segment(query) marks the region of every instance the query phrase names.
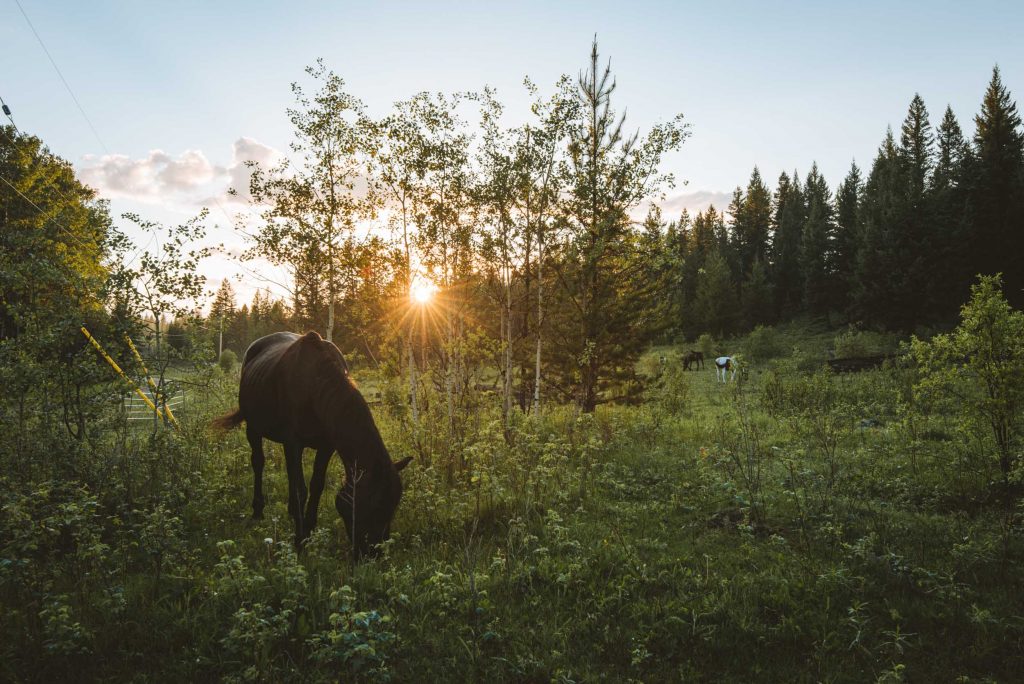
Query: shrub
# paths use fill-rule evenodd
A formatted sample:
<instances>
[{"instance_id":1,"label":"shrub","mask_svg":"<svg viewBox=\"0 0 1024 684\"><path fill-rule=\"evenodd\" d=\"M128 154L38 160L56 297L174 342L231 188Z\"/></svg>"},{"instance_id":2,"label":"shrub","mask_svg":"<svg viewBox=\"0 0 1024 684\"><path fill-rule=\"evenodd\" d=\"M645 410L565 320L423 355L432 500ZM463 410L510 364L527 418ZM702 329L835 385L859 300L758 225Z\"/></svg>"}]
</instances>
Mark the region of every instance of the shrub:
<instances>
[{"instance_id":1,"label":"shrub","mask_svg":"<svg viewBox=\"0 0 1024 684\"><path fill-rule=\"evenodd\" d=\"M785 347L777 331L772 327L758 325L748 336L743 346L744 353L753 361L759 363L784 355Z\"/></svg>"},{"instance_id":2,"label":"shrub","mask_svg":"<svg viewBox=\"0 0 1024 684\"><path fill-rule=\"evenodd\" d=\"M836 358L850 358L867 356L870 349L868 335L865 331L858 330L851 325L847 330L835 336L834 341L834 347Z\"/></svg>"},{"instance_id":3,"label":"shrub","mask_svg":"<svg viewBox=\"0 0 1024 684\"><path fill-rule=\"evenodd\" d=\"M390 627L390 617L375 610L356 610L356 593L346 585L330 594L329 604L332 610L329 619L330 629L317 634L308 641L313 662L326 666L335 676L340 671L349 673L354 681L360 677L367 681L386 681L390 679L387 663L387 656L396 638Z\"/></svg>"},{"instance_id":4,"label":"shrub","mask_svg":"<svg viewBox=\"0 0 1024 684\"><path fill-rule=\"evenodd\" d=\"M647 396L655 402L657 406L670 414L679 414L685 411L690 401L690 390L689 377L683 369L682 365L676 358L671 363L667 363L662 373L652 385L648 387Z\"/></svg>"},{"instance_id":5,"label":"shrub","mask_svg":"<svg viewBox=\"0 0 1024 684\"><path fill-rule=\"evenodd\" d=\"M699 336L696 342L697 349L703 353L706 359L712 359L717 355L716 352L717 345L713 336L708 333L704 333Z\"/></svg>"},{"instance_id":6,"label":"shrub","mask_svg":"<svg viewBox=\"0 0 1024 684\"><path fill-rule=\"evenodd\" d=\"M226 373L230 373L236 365L238 360L236 355L232 350L228 349L222 352L219 359L219 367Z\"/></svg>"},{"instance_id":7,"label":"shrub","mask_svg":"<svg viewBox=\"0 0 1024 684\"><path fill-rule=\"evenodd\" d=\"M836 358L853 358L894 351L898 345L895 336L871 331L860 330L851 325L843 332L834 337L834 349Z\"/></svg>"},{"instance_id":8,"label":"shrub","mask_svg":"<svg viewBox=\"0 0 1024 684\"><path fill-rule=\"evenodd\" d=\"M961 308L961 323L951 334L938 336L927 342L913 337L911 345L912 352L922 371L922 380L914 389L924 399L934 396L954 397L962 408L959 417L971 430L979 433L990 432L998 452L1000 469L1004 479L1008 479L1017 457L1015 447L1021 431L1024 405L1024 312L1013 309L1002 295L1000 276L982 276L972 288L972 298Z\"/></svg>"}]
</instances>

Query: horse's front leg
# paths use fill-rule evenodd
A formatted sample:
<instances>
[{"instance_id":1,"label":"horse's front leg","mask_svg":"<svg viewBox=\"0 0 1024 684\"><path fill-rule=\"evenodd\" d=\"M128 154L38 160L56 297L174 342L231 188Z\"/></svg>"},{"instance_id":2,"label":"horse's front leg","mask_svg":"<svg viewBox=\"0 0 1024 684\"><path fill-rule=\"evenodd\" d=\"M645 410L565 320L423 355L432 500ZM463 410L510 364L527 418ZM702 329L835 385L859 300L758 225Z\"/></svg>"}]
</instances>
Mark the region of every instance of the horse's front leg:
<instances>
[{"instance_id":1,"label":"horse's front leg","mask_svg":"<svg viewBox=\"0 0 1024 684\"><path fill-rule=\"evenodd\" d=\"M265 456L263 449L263 440L261 435L247 424L246 434L251 450L251 465L254 477L253 499L252 504L253 512L252 519L262 519L265 502L262 485Z\"/></svg>"},{"instance_id":2,"label":"horse's front leg","mask_svg":"<svg viewBox=\"0 0 1024 684\"><path fill-rule=\"evenodd\" d=\"M331 458L334 452L332 448L321 448L316 453L310 485L310 496L305 511L304 519L307 538L317 526L319 502L325 485L326 472Z\"/></svg>"},{"instance_id":3,"label":"horse's front leg","mask_svg":"<svg viewBox=\"0 0 1024 684\"><path fill-rule=\"evenodd\" d=\"M303 448L301 444L286 444L284 448L288 480L289 501L288 510L295 523L295 544L298 549L307 536L303 518L303 511L306 504L307 489L302 466L302 458Z\"/></svg>"}]
</instances>

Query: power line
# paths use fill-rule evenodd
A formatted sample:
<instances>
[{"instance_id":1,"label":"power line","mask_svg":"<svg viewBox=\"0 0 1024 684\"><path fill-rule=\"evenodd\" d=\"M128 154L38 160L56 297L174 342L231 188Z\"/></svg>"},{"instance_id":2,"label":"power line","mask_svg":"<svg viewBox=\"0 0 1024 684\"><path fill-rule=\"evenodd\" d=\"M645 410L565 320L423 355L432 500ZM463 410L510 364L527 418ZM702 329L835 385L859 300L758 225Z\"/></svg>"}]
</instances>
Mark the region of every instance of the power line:
<instances>
[{"instance_id":1,"label":"power line","mask_svg":"<svg viewBox=\"0 0 1024 684\"><path fill-rule=\"evenodd\" d=\"M69 84L37 30L21 4L20 0L14 0L29 27L73 101L105 153L110 156L109 150ZM232 218L215 195L211 197L232 228L236 227ZM261 280L280 286L282 285L260 275L243 266L242 268ZM3 178L6 183L27 201L43 214L39 207ZM20 133L16 126L7 106L0 100L5 113L11 121L16 132ZM323 202L323 199L314 185L309 185L319 202ZM252 206L246 206L247 211L256 218L261 218L252 211ZM287 153L282 151L283 156L294 166L294 162ZM58 227L74 239L76 239L71 233L58 225ZM139 255L142 249L137 249L133 256L132 261ZM55 188L63 197L68 200L59 189ZM369 227L363 241L369 236ZM248 236L246 231L239 229L244 234Z\"/></svg>"},{"instance_id":2,"label":"power line","mask_svg":"<svg viewBox=\"0 0 1024 684\"><path fill-rule=\"evenodd\" d=\"M0 98L0 105L4 114L10 121L16 132L20 133L16 124L13 118L11 110L1 96Z\"/></svg>"},{"instance_id":3,"label":"power line","mask_svg":"<svg viewBox=\"0 0 1024 684\"><path fill-rule=\"evenodd\" d=\"M8 180L4 176L0 176L0 180L7 185L40 213L43 217L44 221L44 225L53 221L53 217L47 215L35 202L25 195L15 186ZM84 243L74 234L60 224L54 223L58 230L66 235L84 249L88 250L96 247L89 246Z\"/></svg>"},{"instance_id":4,"label":"power line","mask_svg":"<svg viewBox=\"0 0 1024 684\"><path fill-rule=\"evenodd\" d=\"M62 191L59 186L53 185L59 175L54 172L41 188L39 188L39 192L41 193L53 186L53 190L57 192L65 201L72 205L73 201ZM34 173L44 160L44 155L39 153L35 158L29 171ZM0 127L14 148L17 148L17 142L7 131ZM16 132L20 135L24 136L24 134L14 126Z\"/></svg>"},{"instance_id":5,"label":"power line","mask_svg":"<svg viewBox=\"0 0 1024 684\"><path fill-rule=\"evenodd\" d=\"M60 174L50 174L50 178L38 189L39 194L48 189L53 189L67 204L74 204L74 202L59 186L54 184ZM139 246L128 260L123 263L126 267L135 262L143 250L149 247L157 236L155 229L148 242L143 246ZM13 189L42 214L42 209L5 179L1 180ZM28 173L34 173L44 162L44 155L37 155L34 159ZM0 129L16 149L17 141L1 126ZM58 228L73 239L77 239L75 236L58 224ZM49 216L43 215L44 223L50 220ZM14 126L16 132L20 135L24 134ZM80 241L79 245L85 247Z\"/></svg>"},{"instance_id":6,"label":"power line","mask_svg":"<svg viewBox=\"0 0 1024 684\"><path fill-rule=\"evenodd\" d=\"M20 0L14 0L36 38L57 74L75 103L78 109L90 128L105 153L109 155L110 153L92 122L89 118L81 104L65 78L21 4Z\"/></svg>"}]
</instances>

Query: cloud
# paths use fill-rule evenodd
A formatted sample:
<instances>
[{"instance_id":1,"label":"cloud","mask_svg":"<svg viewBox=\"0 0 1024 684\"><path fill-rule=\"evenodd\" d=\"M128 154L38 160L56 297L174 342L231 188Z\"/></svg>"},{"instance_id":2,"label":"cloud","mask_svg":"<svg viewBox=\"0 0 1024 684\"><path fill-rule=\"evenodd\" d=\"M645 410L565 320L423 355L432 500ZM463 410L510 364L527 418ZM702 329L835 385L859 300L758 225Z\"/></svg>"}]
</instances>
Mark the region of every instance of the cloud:
<instances>
[{"instance_id":1,"label":"cloud","mask_svg":"<svg viewBox=\"0 0 1024 684\"><path fill-rule=\"evenodd\" d=\"M711 191L695 191L693 192L676 194L666 198L660 205L666 218L673 220L685 209L690 213L691 217L713 205L719 211L725 211L732 199L732 193Z\"/></svg>"},{"instance_id":2,"label":"cloud","mask_svg":"<svg viewBox=\"0 0 1024 684\"><path fill-rule=\"evenodd\" d=\"M231 163L225 166L213 164L201 150L187 150L176 156L159 149L151 151L146 157L134 159L126 155L85 156L79 173L81 180L106 197L153 202L169 202L193 205L207 205L215 201L247 204L251 199L249 192L250 169L245 162L256 161L263 165L272 165L282 156L273 148L248 137L241 137L233 143ZM227 195L227 188L237 189L237 195Z\"/></svg>"},{"instance_id":3,"label":"cloud","mask_svg":"<svg viewBox=\"0 0 1024 684\"><path fill-rule=\"evenodd\" d=\"M240 137L233 145L233 158L232 163L226 170L228 181L227 186L235 191L234 195L222 195L221 200L239 203L249 203L252 199L249 189L251 170L245 162L256 162L265 167L275 164L281 157L280 153L275 149L248 137Z\"/></svg>"},{"instance_id":4,"label":"cloud","mask_svg":"<svg viewBox=\"0 0 1024 684\"><path fill-rule=\"evenodd\" d=\"M218 169L199 150L187 150L175 158L161 150L153 150L145 158L133 159L125 155L107 155L100 157L88 155L83 159L86 165L80 172L82 181L108 196L137 199L152 199L171 194L176 195L189 192L213 180L218 173Z\"/></svg>"},{"instance_id":5,"label":"cloud","mask_svg":"<svg viewBox=\"0 0 1024 684\"><path fill-rule=\"evenodd\" d=\"M163 154L160 160L162 166L156 173L157 179L163 188L173 191L185 191L212 180L216 171L200 150L186 150L177 160Z\"/></svg>"}]
</instances>

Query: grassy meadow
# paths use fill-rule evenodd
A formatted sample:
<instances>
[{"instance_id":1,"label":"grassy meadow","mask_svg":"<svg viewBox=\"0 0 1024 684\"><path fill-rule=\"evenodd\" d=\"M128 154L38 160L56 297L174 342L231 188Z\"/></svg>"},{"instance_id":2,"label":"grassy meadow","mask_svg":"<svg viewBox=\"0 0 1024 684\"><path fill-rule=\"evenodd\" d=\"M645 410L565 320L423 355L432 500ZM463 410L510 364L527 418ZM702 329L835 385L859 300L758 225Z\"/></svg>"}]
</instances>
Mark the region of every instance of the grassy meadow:
<instances>
[{"instance_id":1,"label":"grassy meadow","mask_svg":"<svg viewBox=\"0 0 1024 684\"><path fill-rule=\"evenodd\" d=\"M539 416L517 414L506 431L493 396L481 393L462 409L461 434L448 437L437 400L416 430L395 398L398 386L364 367L354 375L381 396L373 411L394 459L414 454L392 536L381 557L353 568L343 527L332 502L343 471L335 459L321 508L321 526L304 552L294 553L281 447L270 445L265 479L269 500L263 521L249 520L252 479L243 431L211 435L207 421L234 405L238 373L215 369L192 376L195 397L178 433L126 427L117 417L85 444L36 444L50 456L0 478L0 598L0 679L8 681L428 681L549 682L620 681L1011 681L1021 676L1024 617L1020 508L1004 487L984 434L964 428L949 403L924 406L913 389L916 371L898 363L858 374L835 375L821 369L828 348L891 349L896 341L862 333L839 334L794 325L717 345L741 353L748 371L739 383L718 384L712 367L687 373L678 362L685 348L654 348L639 361L643 402L632 406L605 404L588 416L568 407L549 407Z\"/></svg>"}]
</instances>

